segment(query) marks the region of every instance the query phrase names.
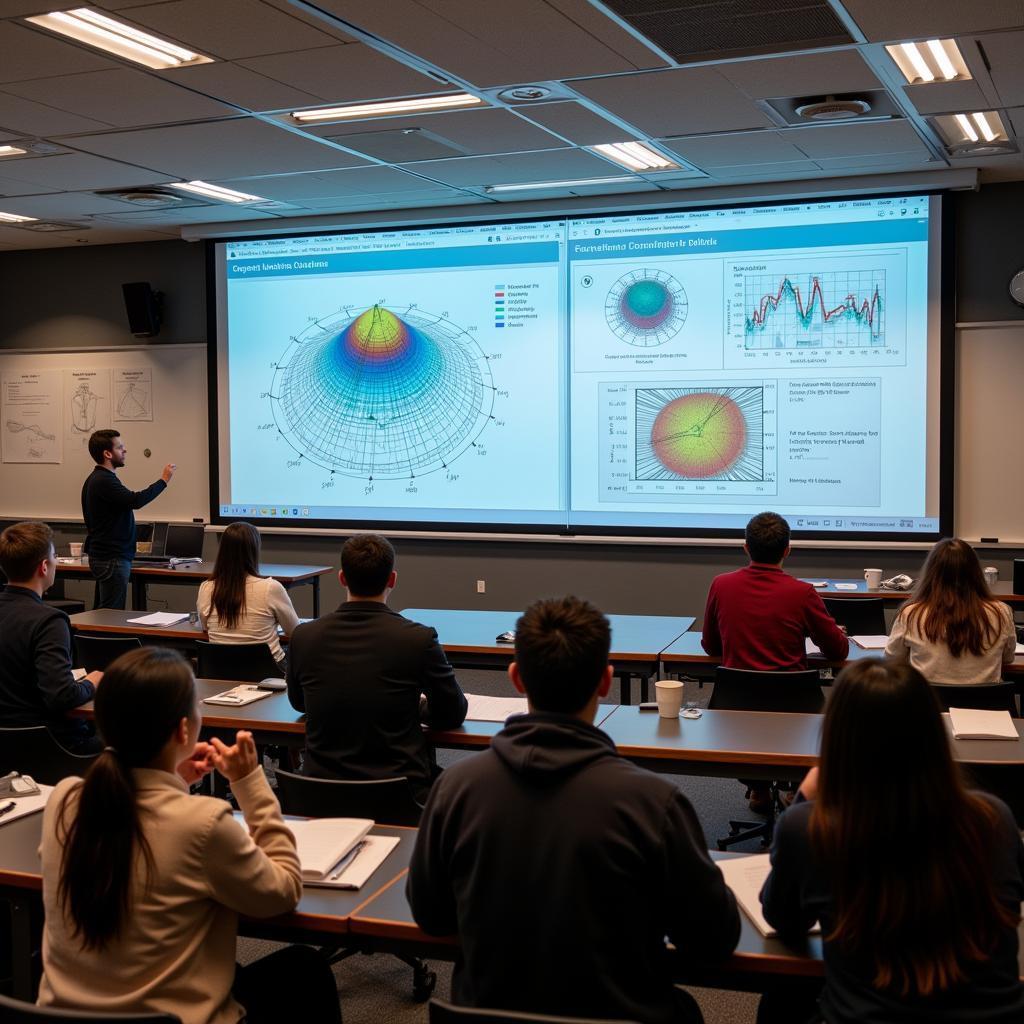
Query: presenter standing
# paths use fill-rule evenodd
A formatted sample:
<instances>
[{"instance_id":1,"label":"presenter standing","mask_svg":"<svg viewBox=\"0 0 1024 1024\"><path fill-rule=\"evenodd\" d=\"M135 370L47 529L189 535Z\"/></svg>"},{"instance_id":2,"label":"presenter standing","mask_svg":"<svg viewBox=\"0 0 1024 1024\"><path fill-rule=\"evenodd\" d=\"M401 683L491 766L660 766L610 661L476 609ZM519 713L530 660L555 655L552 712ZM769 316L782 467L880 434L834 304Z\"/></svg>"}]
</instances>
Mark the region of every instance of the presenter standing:
<instances>
[{"instance_id":1,"label":"presenter standing","mask_svg":"<svg viewBox=\"0 0 1024 1024\"><path fill-rule=\"evenodd\" d=\"M118 431L107 429L93 432L87 446L96 466L83 485L81 499L87 534L84 549L89 558L89 565L97 584L95 608L124 609L132 560L136 549L136 531L134 510L145 506L162 492L170 481L176 468L173 464L166 465L159 479L143 490L133 493L118 480L115 471L125 465L127 451Z\"/></svg>"}]
</instances>

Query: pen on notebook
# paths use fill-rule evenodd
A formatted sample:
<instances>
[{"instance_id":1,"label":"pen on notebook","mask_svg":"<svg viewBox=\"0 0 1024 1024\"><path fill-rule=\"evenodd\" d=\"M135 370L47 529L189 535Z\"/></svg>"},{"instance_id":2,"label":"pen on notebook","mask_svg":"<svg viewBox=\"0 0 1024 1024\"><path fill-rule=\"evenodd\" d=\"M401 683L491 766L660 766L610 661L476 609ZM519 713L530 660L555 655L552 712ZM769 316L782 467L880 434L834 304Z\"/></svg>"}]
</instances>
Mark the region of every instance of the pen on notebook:
<instances>
[{"instance_id":1,"label":"pen on notebook","mask_svg":"<svg viewBox=\"0 0 1024 1024\"><path fill-rule=\"evenodd\" d=\"M337 865L335 871L330 875L329 880L333 881L338 879L351 864L366 845L366 841L364 840L357 843L342 859Z\"/></svg>"},{"instance_id":2,"label":"pen on notebook","mask_svg":"<svg viewBox=\"0 0 1024 1024\"><path fill-rule=\"evenodd\" d=\"M12 800L8 803L2 807L0 807L0 816L2 816L13 810L16 806L16 802Z\"/></svg>"}]
</instances>

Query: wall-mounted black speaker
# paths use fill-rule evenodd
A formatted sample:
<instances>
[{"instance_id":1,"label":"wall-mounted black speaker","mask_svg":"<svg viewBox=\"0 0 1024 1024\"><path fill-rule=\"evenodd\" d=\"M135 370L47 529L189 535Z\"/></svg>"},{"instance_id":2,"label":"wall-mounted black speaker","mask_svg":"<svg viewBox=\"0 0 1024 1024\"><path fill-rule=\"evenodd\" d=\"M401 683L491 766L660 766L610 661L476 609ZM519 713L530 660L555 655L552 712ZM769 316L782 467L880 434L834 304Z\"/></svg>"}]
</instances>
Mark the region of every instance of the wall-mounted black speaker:
<instances>
[{"instance_id":1,"label":"wall-mounted black speaker","mask_svg":"<svg viewBox=\"0 0 1024 1024\"><path fill-rule=\"evenodd\" d=\"M155 337L159 332L162 318L163 302L163 294L152 290L148 282L122 283L122 288L127 316L131 333L137 337Z\"/></svg>"}]
</instances>

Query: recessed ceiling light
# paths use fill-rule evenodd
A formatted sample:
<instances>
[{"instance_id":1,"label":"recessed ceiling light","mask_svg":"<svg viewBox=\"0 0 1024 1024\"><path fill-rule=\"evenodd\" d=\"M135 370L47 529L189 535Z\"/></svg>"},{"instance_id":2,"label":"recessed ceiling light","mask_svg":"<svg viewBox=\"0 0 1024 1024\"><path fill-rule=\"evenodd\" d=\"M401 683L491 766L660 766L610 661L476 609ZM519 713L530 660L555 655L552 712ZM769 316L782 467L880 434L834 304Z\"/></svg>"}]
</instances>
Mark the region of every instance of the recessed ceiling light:
<instances>
[{"instance_id":1,"label":"recessed ceiling light","mask_svg":"<svg viewBox=\"0 0 1024 1024\"><path fill-rule=\"evenodd\" d=\"M964 154L971 152L980 155L984 152L1000 152L1015 151L1006 128L999 113L994 111L963 113L935 116L933 122L944 138L949 149ZM983 151L977 147L994 147Z\"/></svg>"},{"instance_id":2,"label":"recessed ceiling light","mask_svg":"<svg viewBox=\"0 0 1024 1024\"><path fill-rule=\"evenodd\" d=\"M10 145L0 145L0 158L5 157L21 155L25 155L27 151L22 148Z\"/></svg>"},{"instance_id":3,"label":"recessed ceiling light","mask_svg":"<svg viewBox=\"0 0 1024 1024\"><path fill-rule=\"evenodd\" d=\"M0 212L0 222L9 223L21 223L34 221L37 219L32 217L8 213Z\"/></svg>"},{"instance_id":4,"label":"recessed ceiling light","mask_svg":"<svg viewBox=\"0 0 1024 1024\"><path fill-rule=\"evenodd\" d=\"M57 11L27 18L27 22L153 69L165 69L213 62L210 58L138 29L98 11L83 7L65 11Z\"/></svg>"},{"instance_id":5,"label":"recessed ceiling light","mask_svg":"<svg viewBox=\"0 0 1024 1024\"><path fill-rule=\"evenodd\" d=\"M588 148L629 169L639 171L678 169L681 165L667 158L647 144L637 141L595 145Z\"/></svg>"},{"instance_id":6,"label":"recessed ceiling light","mask_svg":"<svg viewBox=\"0 0 1024 1024\"><path fill-rule=\"evenodd\" d=\"M421 113L480 106L485 104L479 97L465 93L457 93L413 99L397 100L294 111L290 117L300 123L314 123L383 117L409 113Z\"/></svg>"},{"instance_id":7,"label":"recessed ceiling light","mask_svg":"<svg viewBox=\"0 0 1024 1024\"><path fill-rule=\"evenodd\" d=\"M497 184L485 186L485 193L498 193L531 190L554 189L636 182L643 181L632 175L613 176L524 183Z\"/></svg>"},{"instance_id":8,"label":"recessed ceiling light","mask_svg":"<svg viewBox=\"0 0 1024 1024\"><path fill-rule=\"evenodd\" d=\"M932 39L920 42L907 42L885 46L886 50L893 59L909 84L924 84L942 81L969 80L972 76L954 39Z\"/></svg>"},{"instance_id":9,"label":"recessed ceiling light","mask_svg":"<svg viewBox=\"0 0 1024 1024\"><path fill-rule=\"evenodd\" d=\"M224 202L239 203L268 202L261 197L229 189L216 185L197 180L197 181L170 183L171 187L200 195L209 198Z\"/></svg>"}]
</instances>

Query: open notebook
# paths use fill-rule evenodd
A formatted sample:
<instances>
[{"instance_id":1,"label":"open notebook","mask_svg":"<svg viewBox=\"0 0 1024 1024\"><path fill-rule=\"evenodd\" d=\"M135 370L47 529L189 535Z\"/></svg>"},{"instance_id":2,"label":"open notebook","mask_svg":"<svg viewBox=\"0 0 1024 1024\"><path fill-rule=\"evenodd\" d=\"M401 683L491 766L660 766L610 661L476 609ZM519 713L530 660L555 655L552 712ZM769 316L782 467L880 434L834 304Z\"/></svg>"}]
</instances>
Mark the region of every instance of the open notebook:
<instances>
[{"instance_id":1,"label":"open notebook","mask_svg":"<svg viewBox=\"0 0 1024 1024\"><path fill-rule=\"evenodd\" d=\"M721 859L716 861L717 866L721 869L725 882L735 895L738 904L745 914L763 935L767 937L775 936L777 932L765 920L760 901L760 892L771 870L769 853ZM820 925L816 923L811 933L820 933Z\"/></svg>"}]
</instances>

